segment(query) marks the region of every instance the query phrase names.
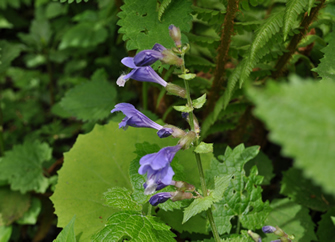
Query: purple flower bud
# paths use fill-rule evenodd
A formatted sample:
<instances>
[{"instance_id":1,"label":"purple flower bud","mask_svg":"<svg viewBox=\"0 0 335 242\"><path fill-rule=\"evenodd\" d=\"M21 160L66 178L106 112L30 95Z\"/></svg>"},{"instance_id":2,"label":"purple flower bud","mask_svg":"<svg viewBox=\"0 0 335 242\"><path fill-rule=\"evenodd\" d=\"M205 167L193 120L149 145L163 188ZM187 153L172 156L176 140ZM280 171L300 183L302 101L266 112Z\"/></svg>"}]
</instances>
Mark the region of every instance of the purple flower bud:
<instances>
[{"instance_id":1,"label":"purple flower bud","mask_svg":"<svg viewBox=\"0 0 335 242\"><path fill-rule=\"evenodd\" d=\"M263 226L262 229L264 233L274 233L277 229L275 227L271 226Z\"/></svg>"},{"instance_id":2,"label":"purple flower bud","mask_svg":"<svg viewBox=\"0 0 335 242\"><path fill-rule=\"evenodd\" d=\"M173 129L165 128L162 126L153 121L146 116L135 108L134 106L128 103L120 103L114 106L116 107L110 112L112 113L117 111L121 111L122 113L126 115L126 116L119 124L119 128L124 128L126 130L127 126L138 127L152 128L158 130L157 134L160 138L167 137L173 133Z\"/></svg>"},{"instance_id":3,"label":"purple flower bud","mask_svg":"<svg viewBox=\"0 0 335 242\"><path fill-rule=\"evenodd\" d=\"M248 233L251 238L256 242L262 242L262 240L260 236L256 233L250 230L248 230Z\"/></svg>"},{"instance_id":4,"label":"purple flower bud","mask_svg":"<svg viewBox=\"0 0 335 242\"><path fill-rule=\"evenodd\" d=\"M173 40L174 41L177 48L180 48L181 46L181 33L179 28L173 25L170 25L169 28L169 32L170 36Z\"/></svg>"},{"instance_id":5,"label":"purple flower bud","mask_svg":"<svg viewBox=\"0 0 335 242\"><path fill-rule=\"evenodd\" d=\"M163 54L158 51L154 50L144 50L140 52L134 57L134 64L138 67L148 66L159 60L163 58Z\"/></svg>"},{"instance_id":6,"label":"purple flower bud","mask_svg":"<svg viewBox=\"0 0 335 242\"><path fill-rule=\"evenodd\" d=\"M123 82L119 81L120 78L124 80L125 83L129 78L139 81L148 82L152 82L157 83L165 87L166 87L167 83L167 82L162 79L150 66L140 67L136 66L134 62L134 58L128 57L124 57L121 61L124 65L130 68L133 68L131 72L124 76L119 77L117 84L120 86L119 82L124 84Z\"/></svg>"},{"instance_id":7,"label":"purple flower bud","mask_svg":"<svg viewBox=\"0 0 335 242\"><path fill-rule=\"evenodd\" d=\"M157 43L153 46L152 50L159 51L157 52L162 52L167 49L162 45Z\"/></svg>"},{"instance_id":8,"label":"purple flower bud","mask_svg":"<svg viewBox=\"0 0 335 242\"><path fill-rule=\"evenodd\" d=\"M140 165L139 171L138 169L139 174L143 175L147 172L147 179L145 191L146 195L154 193L159 183L166 185L170 185L172 181L172 178L174 174L173 170L170 166L171 161L178 150L180 150L181 146L178 145L162 148L159 152L143 156L140 160Z\"/></svg>"},{"instance_id":9,"label":"purple flower bud","mask_svg":"<svg viewBox=\"0 0 335 242\"><path fill-rule=\"evenodd\" d=\"M282 240L280 239L271 241L272 242L282 242Z\"/></svg>"},{"instance_id":10,"label":"purple flower bud","mask_svg":"<svg viewBox=\"0 0 335 242\"><path fill-rule=\"evenodd\" d=\"M167 201L172 196L170 192L162 192L164 193L159 193L154 195L150 198L149 202L152 206L156 206L161 203L163 203Z\"/></svg>"}]
</instances>

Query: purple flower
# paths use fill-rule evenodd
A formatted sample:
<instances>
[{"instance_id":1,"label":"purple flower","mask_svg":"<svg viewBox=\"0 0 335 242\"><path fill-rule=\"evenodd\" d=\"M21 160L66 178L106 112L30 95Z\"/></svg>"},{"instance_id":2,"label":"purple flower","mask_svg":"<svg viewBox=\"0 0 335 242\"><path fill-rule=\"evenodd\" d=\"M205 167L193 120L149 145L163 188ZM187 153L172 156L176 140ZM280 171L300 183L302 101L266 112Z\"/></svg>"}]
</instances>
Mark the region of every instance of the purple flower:
<instances>
[{"instance_id":1,"label":"purple flower","mask_svg":"<svg viewBox=\"0 0 335 242\"><path fill-rule=\"evenodd\" d=\"M173 130L169 128L165 128L162 126L153 121L146 116L135 108L134 106L128 103L120 103L114 106L116 107L110 112L112 113L118 111L120 111L127 116L119 123L119 128L123 128L126 129L128 125L129 126L136 127L141 127L152 128L158 130L157 134L160 138L167 137L173 133Z\"/></svg>"},{"instance_id":2,"label":"purple flower","mask_svg":"<svg viewBox=\"0 0 335 242\"><path fill-rule=\"evenodd\" d=\"M145 191L144 193L147 195L154 193L159 185L165 184L166 186L171 184L174 173L173 169L171 168L170 164L174 157L177 151L181 149L181 145L173 146L162 148L159 152L143 156L140 160L140 165L139 171L138 169L139 174L143 175L147 172L147 179Z\"/></svg>"},{"instance_id":3,"label":"purple flower","mask_svg":"<svg viewBox=\"0 0 335 242\"><path fill-rule=\"evenodd\" d=\"M147 82L152 82L157 83L165 87L166 87L167 83L167 82L162 79L150 66L140 67L136 66L134 62L134 58L128 57L124 57L121 61L124 65L130 68L132 68L131 72L126 75L122 75L118 78L117 83L117 85L122 86L124 86L125 82L130 78L138 81Z\"/></svg>"},{"instance_id":4,"label":"purple flower","mask_svg":"<svg viewBox=\"0 0 335 242\"><path fill-rule=\"evenodd\" d=\"M277 229L275 227L271 226L263 226L262 229L264 233L274 233Z\"/></svg>"},{"instance_id":5,"label":"purple flower","mask_svg":"<svg viewBox=\"0 0 335 242\"><path fill-rule=\"evenodd\" d=\"M140 52L134 57L134 64L139 67L148 66L152 64L158 60L162 59L164 57L163 54L158 51L154 50L144 50Z\"/></svg>"},{"instance_id":6,"label":"purple flower","mask_svg":"<svg viewBox=\"0 0 335 242\"><path fill-rule=\"evenodd\" d=\"M159 193L154 195L150 198L149 202L152 206L156 206L161 203L163 203L168 200L168 199L172 197L171 193L169 192L162 192L164 193Z\"/></svg>"}]
</instances>

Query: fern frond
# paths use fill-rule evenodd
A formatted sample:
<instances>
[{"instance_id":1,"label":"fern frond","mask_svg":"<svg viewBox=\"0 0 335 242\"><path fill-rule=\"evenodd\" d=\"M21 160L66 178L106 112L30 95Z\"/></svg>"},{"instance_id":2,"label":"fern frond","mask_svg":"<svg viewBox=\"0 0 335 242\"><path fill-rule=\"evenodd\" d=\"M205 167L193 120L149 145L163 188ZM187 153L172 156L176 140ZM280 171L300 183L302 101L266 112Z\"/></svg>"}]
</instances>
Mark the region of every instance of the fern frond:
<instances>
[{"instance_id":1,"label":"fern frond","mask_svg":"<svg viewBox=\"0 0 335 242\"><path fill-rule=\"evenodd\" d=\"M172 0L163 0L158 9L158 20L161 21L161 18L169 4L170 4Z\"/></svg>"},{"instance_id":2,"label":"fern frond","mask_svg":"<svg viewBox=\"0 0 335 242\"><path fill-rule=\"evenodd\" d=\"M213 25L218 24L220 27L224 19L224 13L226 13L225 9L223 10L218 10L203 8L195 6L192 6L193 12L195 14L197 14L197 19L207 22L209 25Z\"/></svg>"},{"instance_id":3,"label":"fern frond","mask_svg":"<svg viewBox=\"0 0 335 242\"><path fill-rule=\"evenodd\" d=\"M284 42L286 39L288 34L292 28L294 22L297 18L304 10L304 8L308 5L308 1L310 0L288 0L286 4L286 6L284 18L284 27L283 25Z\"/></svg>"},{"instance_id":4,"label":"fern frond","mask_svg":"<svg viewBox=\"0 0 335 242\"><path fill-rule=\"evenodd\" d=\"M249 76L252 69L257 63L259 59L257 53L268 42L272 36L279 32L283 24L283 19L284 13L285 12L281 11L274 14L269 18L267 20L265 24L260 27L256 34L256 36L251 45L250 50L250 51L242 68L239 84L240 88L241 88L243 83L248 77ZM262 51L264 51L263 48ZM260 54L262 53L261 51Z\"/></svg>"}]
</instances>

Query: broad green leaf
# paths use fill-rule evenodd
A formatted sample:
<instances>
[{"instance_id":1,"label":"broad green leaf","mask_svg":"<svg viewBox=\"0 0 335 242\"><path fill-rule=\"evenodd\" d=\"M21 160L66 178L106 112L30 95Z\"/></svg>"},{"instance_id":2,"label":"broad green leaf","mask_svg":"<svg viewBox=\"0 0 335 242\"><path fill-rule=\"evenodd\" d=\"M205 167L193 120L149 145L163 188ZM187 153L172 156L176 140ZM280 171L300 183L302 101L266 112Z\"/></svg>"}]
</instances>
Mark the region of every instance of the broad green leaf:
<instances>
[{"instance_id":1,"label":"broad green leaf","mask_svg":"<svg viewBox=\"0 0 335 242\"><path fill-rule=\"evenodd\" d=\"M31 202L31 204L28 211L19 219L16 222L19 224L36 224L37 220L38 217L41 210L42 205L40 199L36 198L37 197L32 197Z\"/></svg>"},{"instance_id":2,"label":"broad green leaf","mask_svg":"<svg viewBox=\"0 0 335 242\"><path fill-rule=\"evenodd\" d=\"M322 52L325 52L324 57L320 60L320 64L315 68L312 70L317 72L322 79L322 80L326 81L330 81L334 82L335 80L335 65L333 59L334 61L335 55L335 32L333 31L330 35L330 40L328 46L323 49Z\"/></svg>"},{"instance_id":3,"label":"broad green leaf","mask_svg":"<svg viewBox=\"0 0 335 242\"><path fill-rule=\"evenodd\" d=\"M129 211L123 211L114 214L108 218L105 228L95 234L92 238L92 240L97 242L104 241L121 241L125 239L127 240L136 241L149 241L172 242L176 241L172 238L176 236L170 231L170 227L158 221L155 217L149 216L144 216L140 213Z\"/></svg>"},{"instance_id":4,"label":"broad green leaf","mask_svg":"<svg viewBox=\"0 0 335 242\"><path fill-rule=\"evenodd\" d=\"M105 77L101 73L101 78L96 78L97 75L103 71L97 70L93 76L91 81L83 83L75 87L67 92L61 101L60 104L65 110L72 114L79 119L86 121L93 121L100 120L107 117L110 113L111 109L114 107L117 95L115 87L107 81Z\"/></svg>"},{"instance_id":5,"label":"broad green leaf","mask_svg":"<svg viewBox=\"0 0 335 242\"><path fill-rule=\"evenodd\" d=\"M66 13L68 8L67 9L67 5L64 5L57 2L50 2L47 6L45 11L47 12L45 14L48 19L54 18L60 15L62 15Z\"/></svg>"},{"instance_id":6,"label":"broad green leaf","mask_svg":"<svg viewBox=\"0 0 335 242\"><path fill-rule=\"evenodd\" d=\"M218 228L219 233L221 234L230 232L232 226L230 222L232 218L237 216L242 224L243 227L253 230L254 229L261 228L270 210L268 202L263 203L261 194L262 190L260 186L263 178L257 175L257 169L255 166L252 168L248 177L245 176L245 172L243 168L246 162L254 158L259 153L259 146L254 146L246 148L242 144L232 149L227 146L224 156L219 156L219 159L223 161L223 163L218 162L216 159L212 159L211 168L207 173L207 177L212 177L225 175L230 176L228 188L224 191L222 199L217 203L215 203L213 213L215 222Z\"/></svg>"},{"instance_id":7,"label":"broad green leaf","mask_svg":"<svg viewBox=\"0 0 335 242\"><path fill-rule=\"evenodd\" d=\"M191 25L190 25L192 18L190 14L192 10L190 1L173 1L165 11L160 23L158 19L158 14L156 10L157 2L156 0L149 0L145 1L139 0L126 0L121 8L122 11L117 15L121 18L120 19L117 24L120 26L119 33L123 34L123 40L126 41L126 46L128 50L137 50L151 49L157 42L168 48L174 47L174 41L170 38L168 28L172 24L180 28L181 32L189 32ZM182 42L184 43L188 42L186 36L182 33Z\"/></svg>"},{"instance_id":8,"label":"broad green leaf","mask_svg":"<svg viewBox=\"0 0 335 242\"><path fill-rule=\"evenodd\" d=\"M12 232L12 226L0 226L0 242L8 242L11 236ZM1 215L0 217L0 224L1 222Z\"/></svg>"},{"instance_id":9,"label":"broad green leaf","mask_svg":"<svg viewBox=\"0 0 335 242\"><path fill-rule=\"evenodd\" d=\"M0 29L9 29L13 28L13 24L8 21L3 15L0 15Z\"/></svg>"},{"instance_id":10,"label":"broad green leaf","mask_svg":"<svg viewBox=\"0 0 335 242\"><path fill-rule=\"evenodd\" d=\"M332 216L335 216L335 207L334 207L331 209L326 213L321 216L321 220L318 222L318 226L317 235L319 240L318 241L322 242L335 241L335 226L333 222L334 221Z\"/></svg>"},{"instance_id":11,"label":"broad green leaf","mask_svg":"<svg viewBox=\"0 0 335 242\"><path fill-rule=\"evenodd\" d=\"M51 198L54 204L58 220L58 227L64 227L73 216L76 215L76 221L75 232L76 236L81 235L79 240L86 241L97 231L102 229L107 218L111 215L117 211L104 205L103 193L107 191L109 188L118 186L130 189L131 187L128 174L130 163L138 156L134 153L136 143L151 142L157 144L160 148L175 145L178 141L172 138L168 138L160 139L157 135L155 130L143 128L137 128L129 127L126 131L119 129L117 122L112 122L103 126L98 125L88 134L79 136L72 149L64 155L64 162L63 166L59 172L59 177L55 192ZM180 150L175 157L184 168L185 181L200 188L200 182L198 178L198 172L194 155L191 150ZM213 156L212 154L201 154L204 169L209 168L209 162Z\"/></svg>"},{"instance_id":12,"label":"broad green leaf","mask_svg":"<svg viewBox=\"0 0 335 242\"><path fill-rule=\"evenodd\" d=\"M206 94L203 94L202 96L197 99L196 99L192 101L193 107L198 109L202 107L206 101Z\"/></svg>"},{"instance_id":13,"label":"broad green leaf","mask_svg":"<svg viewBox=\"0 0 335 242\"><path fill-rule=\"evenodd\" d=\"M68 29L62 37L59 47L60 50L71 47L83 47L81 48L93 47L105 41L108 36L108 33L106 29L99 23L83 22L81 22L76 25Z\"/></svg>"},{"instance_id":14,"label":"broad green leaf","mask_svg":"<svg viewBox=\"0 0 335 242\"><path fill-rule=\"evenodd\" d=\"M266 220L264 225L277 226L284 230L287 234L296 236L294 241L300 241L309 242L313 240L317 240L314 231L314 224L311 219L309 215L309 210L293 202L286 198L284 199L276 199L272 201L271 206L272 210ZM266 234L268 239L276 239L277 236L270 234Z\"/></svg>"},{"instance_id":15,"label":"broad green leaf","mask_svg":"<svg viewBox=\"0 0 335 242\"><path fill-rule=\"evenodd\" d=\"M76 242L76 239L74 231L74 225L76 217L76 215L74 215L70 222L67 224L54 241L55 242Z\"/></svg>"},{"instance_id":16,"label":"broad green leaf","mask_svg":"<svg viewBox=\"0 0 335 242\"><path fill-rule=\"evenodd\" d=\"M304 177L303 173L300 169L294 168L290 168L289 170L283 173L283 178L281 182L281 188L280 193L289 197L293 201L297 203L305 206L313 210L322 211L328 210L332 206L334 206L335 202L333 197L323 193L321 187L314 184L311 180Z\"/></svg>"},{"instance_id":17,"label":"broad green leaf","mask_svg":"<svg viewBox=\"0 0 335 242\"><path fill-rule=\"evenodd\" d=\"M174 109L181 112L192 112L193 110L193 108L186 105L187 106L173 106Z\"/></svg>"},{"instance_id":18,"label":"broad green leaf","mask_svg":"<svg viewBox=\"0 0 335 242\"><path fill-rule=\"evenodd\" d=\"M44 193L49 185L48 179L43 175L43 168L42 163L51 159L51 154L52 150L47 143L41 143L38 141L34 142L26 142L22 145L15 145L12 150L5 152L5 155L0 162L0 180L7 180L10 184L12 190L20 191L22 193L29 191L35 191L39 193Z\"/></svg>"},{"instance_id":19,"label":"broad green leaf","mask_svg":"<svg viewBox=\"0 0 335 242\"><path fill-rule=\"evenodd\" d=\"M113 187L103 194L106 200L106 204L111 207L123 210L127 210L140 211L142 210L142 206L140 205L132 199L131 195L131 191L125 188L115 187Z\"/></svg>"},{"instance_id":20,"label":"broad green leaf","mask_svg":"<svg viewBox=\"0 0 335 242\"><path fill-rule=\"evenodd\" d=\"M31 202L29 194L20 194L22 193L16 191L12 191L8 188L4 187L0 187L0 226L7 226L11 224L18 219L22 217L25 212L28 211Z\"/></svg>"},{"instance_id":21,"label":"broad green leaf","mask_svg":"<svg viewBox=\"0 0 335 242\"><path fill-rule=\"evenodd\" d=\"M335 137L330 130L333 125L335 117L335 96L333 92L335 86L335 82L314 82L307 80L302 80L296 76L293 76L290 83L277 84L271 81L264 90L260 91L253 88L249 89L249 95L256 105L255 115L264 121L270 131L269 139L283 146L282 151L284 155L295 158L294 166L303 169L305 176L313 179L317 184L322 185L325 191L335 194L335 176L333 175L335 171L335 163L331 162L335 154Z\"/></svg>"},{"instance_id":22,"label":"broad green leaf","mask_svg":"<svg viewBox=\"0 0 335 242\"><path fill-rule=\"evenodd\" d=\"M1 40L0 43L0 73L3 73L9 66L10 68L11 63L15 58L19 56L19 55L23 49L23 45L19 44L15 44L7 42L8 41Z\"/></svg>"},{"instance_id":23,"label":"broad green leaf","mask_svg":"<svg viewBox=\"0 0 335 242\"><path fill-rule=\"evenodd\" d=\"M188 74L184 74L178 75L178 77L188 81L194 79L196 76L196 74L190 73L186 73ZM204 95L206 95L205 93Z\"/></svg>"},{"instance_id":24,"label":"broad green leaf","mask_svg":"<svg viewBox=\"0 0 335 242\"><path fill-rule=\"evenodd\" d=\"M207 210L211 207L214 202L216 202L220 201L225 190L228 186L230 182L231 176L230 174L226 174L219 177L215 177L215 190L211 192L208 196L200 198L196 198L184 211L184 214L183 223L187 222L190 218L203 211Z\"/></svg>"},{"instance_id":25,"label":"broad green leaf","mask_svg":"<svg viewBox=\"0 0 335 242\"><path fill-rule=\"evenodd\" d=\"M211 143L206 143L202 142L195 148L194 152L199 153L206 153L213 152L213 144Z\"/></svg>"},{"instance_id":26,"label":"broad green leaf","mask_svg":"<svg viewBox=\"0 0 335 242\"><path fill-rule=\"evenodd\" d=\"M261 150L256 157L248 162L246 164L244 168L245 169L247 176L250 172L251 168L255 165L257 166L258 172L259 175L264 177L262 184L263 185L269 185L271 180L275 175L273 172L273 167L272 162Z\"/></svg>"}]
</instances>

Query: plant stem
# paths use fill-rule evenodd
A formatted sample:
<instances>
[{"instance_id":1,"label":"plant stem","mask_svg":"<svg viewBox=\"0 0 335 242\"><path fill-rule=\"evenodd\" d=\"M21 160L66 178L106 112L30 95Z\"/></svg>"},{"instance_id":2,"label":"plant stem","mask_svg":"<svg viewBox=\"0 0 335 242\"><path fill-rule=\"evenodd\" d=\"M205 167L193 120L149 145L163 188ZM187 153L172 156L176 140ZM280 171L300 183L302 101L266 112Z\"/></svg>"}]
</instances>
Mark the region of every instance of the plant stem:
<instances>
[{"instance_id":1,"label":"plant stem","mask_svg":"<svg viewBox=\"0 0 335 242\"><path fill-rule=\"evenodd\" d=\"M200 154L196 153L194 153L195 155L199 173L202 191L203 191L203 196L206 197L207 195L207 190L204 173L201 160ZM220 242L222 240L221 239L218 233L214 220L211 208L209 208L206 212L211 226L213 235L216 242ZM186 95L187 103L189 107L192 107L192 101L190 95L190 90L188 81L184 79L184 82L186 91ZM190 126L192 131L195 131L194 119L193 112L189 112L189 120ZM186 74L186 69L184 65L181 68L184 74ZM194 143L196 147L198 144L198 139L196 139ZM182 55L182 59L184 60L184 55Z\"/></svg>"},{"instance_id":2,"label":"plant stem","mask_svg":"<svg viewBox=\"0 0 335 242\"><path fill-rule=\"evenodd\" d=\"M241 226L240 221L239 217L237 217L237 221L236 234L239 234L240 232L240 224Z\"/></svg>"},{"instance_id":3,"label":"plant stem","mask_svg":"<svg viewBox=\"0 0 335 242\"><path fill-rule=\"evenodd\" d=\"M1 105L1 103L2 97L0 92L0 157L4 156L4 146L3 131L3 115ZM1 88L0 91L2 90Z\"/></svg>"},{"instance_id":4,"label":"plant stem","mask_svg":"<svg viewBox=\"0 0 335 242\"><path fill-rule=\"evenodd\" d=\"M151 215L152 207L152 206L149 202L147 214L149 217Z\"/></svg>"}]
</instances>

